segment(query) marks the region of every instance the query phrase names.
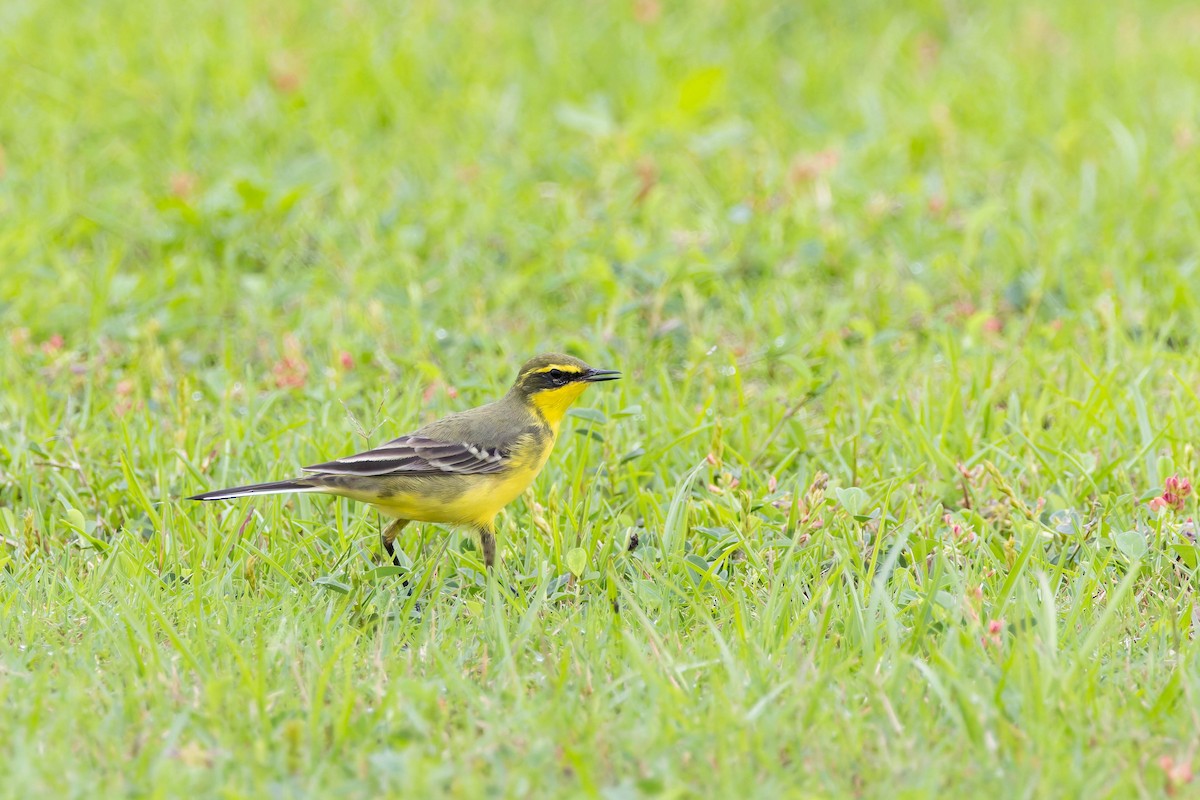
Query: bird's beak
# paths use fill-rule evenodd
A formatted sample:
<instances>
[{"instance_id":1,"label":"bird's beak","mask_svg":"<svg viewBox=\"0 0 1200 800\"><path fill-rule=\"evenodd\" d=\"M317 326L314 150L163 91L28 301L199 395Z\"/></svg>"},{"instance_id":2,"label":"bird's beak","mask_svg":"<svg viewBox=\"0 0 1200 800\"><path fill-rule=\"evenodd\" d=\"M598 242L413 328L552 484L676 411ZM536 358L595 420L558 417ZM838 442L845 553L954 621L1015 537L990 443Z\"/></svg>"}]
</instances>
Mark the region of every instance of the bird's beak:
<instances>
[{"instance_id":1,"label":"bird's beak","mask_svg":"<svg viewBox=\"0 0 1200 800\"><path fill-rule=\"evenodd\" d=\"M621 372L614 370L591 369L583 376L583 380L587 382L601 382L615 380L621 378Z\"/></svg>"}]
</instances>

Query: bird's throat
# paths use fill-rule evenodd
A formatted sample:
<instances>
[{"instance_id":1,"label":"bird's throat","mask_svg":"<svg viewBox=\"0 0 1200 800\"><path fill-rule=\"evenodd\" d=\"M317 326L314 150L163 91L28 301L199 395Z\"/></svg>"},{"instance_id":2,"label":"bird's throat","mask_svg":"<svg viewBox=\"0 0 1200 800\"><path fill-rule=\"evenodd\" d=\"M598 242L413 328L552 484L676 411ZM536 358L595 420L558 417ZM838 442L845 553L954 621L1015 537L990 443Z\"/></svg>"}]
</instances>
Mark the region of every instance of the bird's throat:
<instances>
[{"instance_id":1,"label":"bird's throat","mask_svg":"<svg viewBox=\"0 0 1200 800\"><path fill-rule=\"evenodd\" d=\"M538 392L532 395L529 400L541 416L557 435L560 423L568 410L586 388L586 384L580 383L570 383L560 388Z\"/></svg>"}]
</instances>

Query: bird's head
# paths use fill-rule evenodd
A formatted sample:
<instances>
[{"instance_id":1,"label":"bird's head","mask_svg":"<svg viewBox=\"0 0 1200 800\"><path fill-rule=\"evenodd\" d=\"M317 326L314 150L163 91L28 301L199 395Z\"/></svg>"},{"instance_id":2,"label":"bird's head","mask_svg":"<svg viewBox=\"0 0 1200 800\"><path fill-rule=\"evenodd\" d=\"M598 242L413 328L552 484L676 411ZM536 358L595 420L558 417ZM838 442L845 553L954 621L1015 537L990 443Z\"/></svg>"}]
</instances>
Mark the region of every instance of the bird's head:
<instances>
[{"instance_id":1,"label":"bird's head","mask_svg":"<svg viewBox=\"0 0 1200 800\"><path fill-rule=\"evenodd\" d=\"M566 412L582 393L589 383L613 380L621 378L618 371L593 368L578 358L558 353L549 353L537 356L524 364L510 392L537 409L546 422L556 429Z\"/></svg>"}]
</instances>

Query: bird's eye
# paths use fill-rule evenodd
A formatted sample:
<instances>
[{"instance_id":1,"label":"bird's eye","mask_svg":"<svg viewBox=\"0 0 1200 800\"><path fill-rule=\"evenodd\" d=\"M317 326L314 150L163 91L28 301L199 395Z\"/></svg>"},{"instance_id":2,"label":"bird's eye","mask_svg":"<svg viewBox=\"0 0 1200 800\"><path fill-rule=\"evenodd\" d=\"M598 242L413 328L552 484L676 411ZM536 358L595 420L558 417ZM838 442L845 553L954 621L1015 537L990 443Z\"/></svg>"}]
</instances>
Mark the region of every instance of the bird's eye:
<instances>
[{"instance_id":1,"label":"bird's eye","mask_svg":"<svg viewBox=\"0 0 1200 800\"><path fill-rule=\"evenodd\" d=\"M563 382L565 378L565 373L561 370L555 369L550 371L549 376L550 374L551 379L557 383Z\"/></svg>"}]
</instances>

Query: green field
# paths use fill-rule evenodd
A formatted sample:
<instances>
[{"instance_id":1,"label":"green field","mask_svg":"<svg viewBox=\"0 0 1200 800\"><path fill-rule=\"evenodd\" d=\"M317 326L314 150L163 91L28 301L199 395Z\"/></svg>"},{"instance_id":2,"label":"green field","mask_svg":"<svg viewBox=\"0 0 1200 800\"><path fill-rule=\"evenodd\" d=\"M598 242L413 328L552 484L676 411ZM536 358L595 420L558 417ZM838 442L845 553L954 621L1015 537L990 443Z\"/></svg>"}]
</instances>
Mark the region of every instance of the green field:
<instances>
[{"instance_id":1,"label":"green field","mask_svg":"<svg viewBox=\"0 0 1200 800\"><path fill-rule=\"evenodd\" d=\"M731 3L664 0L492 2L10 0L0 6L0 731L0 796L274 797L1062 797L1195 795L1191 762L1200 756L1196 498L1180 480L1200 480L1200 81L1200 11L1186 3ZM344 500L308 495L199 505L181 498L212 488L295 476L300 466L351 453L502 393L527 356L563 349L627 377L589 390L539 481L499 518L502 566L488 579L470 535L430 524L404 532L402 567L379 566L380 515Z\"/></svg>"}]
</instances>

